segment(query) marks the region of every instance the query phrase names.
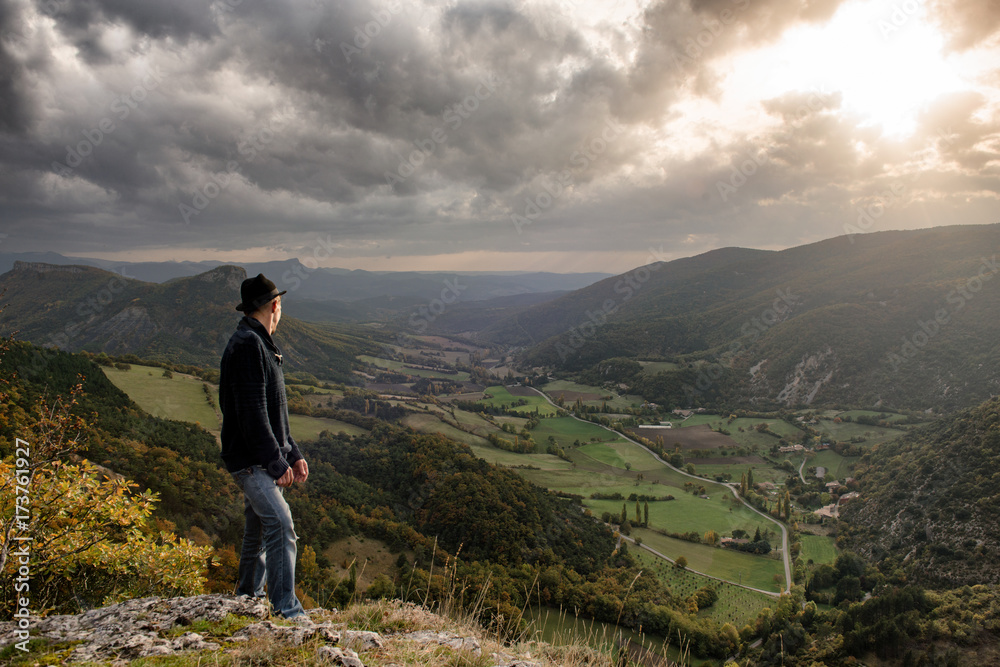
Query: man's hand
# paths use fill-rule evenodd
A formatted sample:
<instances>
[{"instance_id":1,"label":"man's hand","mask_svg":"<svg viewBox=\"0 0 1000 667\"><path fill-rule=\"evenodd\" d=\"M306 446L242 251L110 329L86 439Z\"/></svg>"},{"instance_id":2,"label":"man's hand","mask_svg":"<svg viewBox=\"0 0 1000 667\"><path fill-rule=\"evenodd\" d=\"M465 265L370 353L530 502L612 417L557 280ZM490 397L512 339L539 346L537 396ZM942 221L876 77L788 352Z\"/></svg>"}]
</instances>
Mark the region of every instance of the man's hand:
<instances>
[{"instance_id":1,"label":"man's hand","mask_svg":"<svg viewBox=\"0 0 1000 667\"><path fill-rule=\"evenodd\" d=\"M288 468L281 478L276 480L276 484L280 487L287 487L291 486L294 480L294 474L292 468Z\"/></svg>"},{"instance_id":2,"label":"man's hand","mask_svg":"<svg viewBox=\"0 0 1000 667\"><path fill-rule=\"evenodd\" d=\"M307 480L309 473L308 465L304 459L300 459L295 462L292 469L294 472L294 482L304 482Z\"/></svg>"}]
</instances>

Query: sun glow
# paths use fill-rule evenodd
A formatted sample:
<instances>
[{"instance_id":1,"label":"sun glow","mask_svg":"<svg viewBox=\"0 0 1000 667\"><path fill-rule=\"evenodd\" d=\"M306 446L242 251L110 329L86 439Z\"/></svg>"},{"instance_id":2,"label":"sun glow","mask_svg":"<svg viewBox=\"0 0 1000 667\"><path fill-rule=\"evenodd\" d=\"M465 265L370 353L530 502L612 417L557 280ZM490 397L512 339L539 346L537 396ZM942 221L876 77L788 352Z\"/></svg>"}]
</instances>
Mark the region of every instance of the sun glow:
<instances>
[{"instance_id":1,"label":"sun glow","mask_svg":"<svg viewBox=\"0 0 1000 667\"><path fill-rule=\"evenodd\" d=\"M841 95L843 108L859 115L868 124L879 125L886 134L906 136L915 128L915 118L923 106L943 93L961 89L965 84L943 54L944 39L939 30L927 17L923 3L914 1L909 3L857 2L844 5L829 22L821 26L804 26L792 30L776 45L746 57L758 61L751 66L757 73L757 95L761 97L776 96L790 90L808 90ZM746 72L750 63L741 62L739 70Z\"/></svg>"}]
</instances>

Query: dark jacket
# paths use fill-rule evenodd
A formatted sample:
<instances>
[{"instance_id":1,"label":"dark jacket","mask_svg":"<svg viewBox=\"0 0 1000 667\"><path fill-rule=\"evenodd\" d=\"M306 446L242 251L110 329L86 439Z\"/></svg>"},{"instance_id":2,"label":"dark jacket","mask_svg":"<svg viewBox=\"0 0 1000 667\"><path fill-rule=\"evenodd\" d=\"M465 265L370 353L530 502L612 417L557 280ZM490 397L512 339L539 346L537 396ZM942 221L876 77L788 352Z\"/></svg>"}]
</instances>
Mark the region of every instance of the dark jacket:
<instances>
[{"instance_id":1,"label":"dark jacket","mask_svg":"<svg viewBox=\"0 0 1000 667\"><path fill-rule=\"evenodd\" d=\"M287 405L280 352L263 325L254 318L244 317L229 341L221 359L219 397L223 418L221 435L222 445L222 457L228 470L234 472L255 465L262 465L274 479L279 478L298 460L303 458L289 431Z\"/></svg>"}]
</instances>

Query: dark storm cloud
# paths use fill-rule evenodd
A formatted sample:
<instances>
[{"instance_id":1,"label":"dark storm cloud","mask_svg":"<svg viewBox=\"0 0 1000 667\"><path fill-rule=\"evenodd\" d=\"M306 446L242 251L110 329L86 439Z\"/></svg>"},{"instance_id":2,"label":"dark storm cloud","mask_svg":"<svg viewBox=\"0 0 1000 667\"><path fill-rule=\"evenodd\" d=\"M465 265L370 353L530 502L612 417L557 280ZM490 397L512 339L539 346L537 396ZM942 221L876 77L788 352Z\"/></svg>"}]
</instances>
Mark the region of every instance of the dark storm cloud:
<instances>
[{"instance_id":1,"label":"dark storm cloud","mask_svg":"<svg viewBox=\"0 0 1000 667\"><path fill-rule=\"evenodd\" d=\"M23 18L15 6L0 2L0 101L0 133L23 134L29 127L33 109L25 89L27 85L24 68L12 54L12 50L26 49L31 40L33 29Z\"/></svg>"},{"instance_id":2,"label":"dark storm cloud","mask_svg":"<svg viewBox=\"0 0 1000 667\"><path fill-rule=\"evenodd\" d=\"M989 186L996 128L981 117L983 98L956 98L929 109L924 125L952 128L947 146L925 126L911 147L900 147L845 112L839 98L792 94L762 103L759 112L777 123L756 135L733 138L668 136L663 128L678 116L678 104L696 97L719 98L725 91L714 63L752 45L776 41L788 26L825 20L840 4L833 0L713 0L656 2L640 13L635 23L584 28L579 9L494 0L428 5L419 2L216 0L147 3L128 0L23 0L0 7L1 25L24 25L20 38L0 44L0 205L7 234L62 243L75 253L168 245L200 248L305 247L328 235L358 254L440 253L467 250L634 250L655 242L697 250L711 242L762 246L760 229L790 243L808 233L802 221L836 234L853 202L890 181L899 165L917 170L921 152L931 145L955 164L943 182L963 191ZM670 149L694 138L708 146L695 156ZM760 155L768 156L736 185L734 171ZM520 231L511 216L531 213L533 205L541 214Z\"/></svg>"}]
</instances>

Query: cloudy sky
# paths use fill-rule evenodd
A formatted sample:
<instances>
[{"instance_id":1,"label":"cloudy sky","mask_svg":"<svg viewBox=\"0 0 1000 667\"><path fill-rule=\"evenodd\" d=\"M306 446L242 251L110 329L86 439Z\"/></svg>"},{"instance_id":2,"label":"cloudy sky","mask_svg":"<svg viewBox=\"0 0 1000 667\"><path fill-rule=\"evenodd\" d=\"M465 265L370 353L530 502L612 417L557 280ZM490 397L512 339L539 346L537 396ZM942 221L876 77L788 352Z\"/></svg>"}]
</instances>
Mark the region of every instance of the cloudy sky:
<instances>
[{"instance_id":1,"label":"cloudy sky","mask_svg":"<svg viewBox=\"0 0 1000 667\"><path fill-rule=\"evenodd\" d=\"M1000 3L995 0L524 0L163 0L0 0L0 252L41 251L114 259L254 261L295 257L324 265L366 269L623 271L656 258L679 258L723 246L782 248L849 233L1000 220Z\"/></svg>"}]
</instances>

